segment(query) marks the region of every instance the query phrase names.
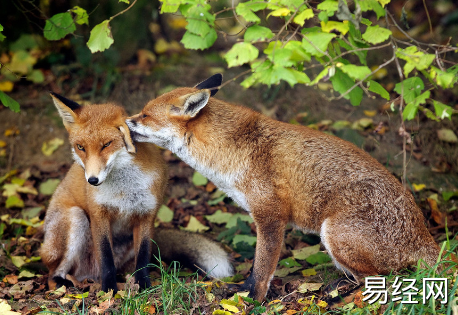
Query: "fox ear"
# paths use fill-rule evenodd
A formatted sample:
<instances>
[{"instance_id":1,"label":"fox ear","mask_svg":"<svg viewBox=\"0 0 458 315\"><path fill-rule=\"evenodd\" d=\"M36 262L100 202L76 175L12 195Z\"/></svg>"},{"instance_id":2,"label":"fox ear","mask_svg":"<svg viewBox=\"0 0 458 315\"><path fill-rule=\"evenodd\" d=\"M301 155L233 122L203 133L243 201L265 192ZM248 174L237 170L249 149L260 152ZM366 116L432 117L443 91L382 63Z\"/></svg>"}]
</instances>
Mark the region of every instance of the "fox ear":
<instances>
[{"instance_id":1,"label":"fox ear","mask_svg":"<svg viewBox=\"0 0 458 315\"><path fill-rule=\"evenodd\" d=\"M56 93L50 92L51 97L53 98L54 104L58 110L59 113L62 119L65 127L68 128L75 122L77 116L74 111L81 108L82 106L75 102L65 98L62 96Z\"/></svg>"},{"instance_id":2,"label":"fox ear","mask_svg":"<svg viewBox=\"0 0 458 315\"><path fill-rule=\"evenodd\" d=\"M219 73L212 76L200 83L194 87L200 90L205 89L210 89L211 91L211 96L214 96L219 90L219 88L222 83L222 74Z\"/></svg>"},{"instance_id":3,"label":"fox ear","mask_svg":"<svg viewBox=\"0 0 458 315\"><path fill-rule=\"evenodd\" d=\"M210 97L210 91L206 89L200 91L184 95L176 99L176 101L172 103L172 107L170 111L171 115L176 116L189 116L190 118L195 117L202 108L207 104Z\"/></svg>"},{"instance_id":4,"label":"fox ear","mask_svg":"<svg viewBox=\"0 0 458 315\"><path fill-rule=\"evenodd\" d=\"M121 132L123 134L125 145L126 143L127 151L130 153L136 153L136 148L133 143L130 133L130 131L126 123L122 123L122 125L118 126L118 128Z\"/></svg>"}]
</instances>

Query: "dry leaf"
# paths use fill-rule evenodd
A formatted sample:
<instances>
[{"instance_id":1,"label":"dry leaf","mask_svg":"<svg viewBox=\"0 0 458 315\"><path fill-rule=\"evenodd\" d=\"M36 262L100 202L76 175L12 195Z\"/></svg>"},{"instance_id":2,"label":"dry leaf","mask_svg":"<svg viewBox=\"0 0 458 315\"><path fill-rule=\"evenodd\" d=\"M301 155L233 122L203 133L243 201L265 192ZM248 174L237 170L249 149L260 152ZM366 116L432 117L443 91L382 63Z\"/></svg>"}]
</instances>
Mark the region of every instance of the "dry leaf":
<instances>
[{"instance_id":1,"label":"dry leaf","mask_svg":"<svg viewBox=\"0 0 458 315\"><path fill-rule=\"evenodd\" d=\"M60 146L64 144L64 140L60 138L55 138L51 140L43 143L41 150L44 155L49 156L53 154L53 152L57 150Z\"/></svg>"},{"instance_id":2,"label":"dry leaf","mask_svg":"<svg viewBox=\"0 0 458 315\"><path fill-rule=\"evenodd\" d=\"M445 220L444 214L439 210L436 200L435 200L431 198L427 198L427 200L431 210L431 215L433 219L437 224L442 225L444 224Z\"/></svg>"}]
</instances>

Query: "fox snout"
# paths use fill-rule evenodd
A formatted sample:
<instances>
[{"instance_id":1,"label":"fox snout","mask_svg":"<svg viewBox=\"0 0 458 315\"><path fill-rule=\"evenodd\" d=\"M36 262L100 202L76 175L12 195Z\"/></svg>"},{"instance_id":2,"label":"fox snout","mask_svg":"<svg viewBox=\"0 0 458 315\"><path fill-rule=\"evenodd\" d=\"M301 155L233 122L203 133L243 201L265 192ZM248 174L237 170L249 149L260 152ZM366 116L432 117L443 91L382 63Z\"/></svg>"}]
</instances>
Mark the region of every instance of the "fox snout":
<instances>
[{"instance_id":1,"label":"fox snout","mask_svg":"<svg viewBox=\"0 0 458 315\"><path fill-rule=\"evenodd\" d=\"M98 186L99 184L99 179L97 177L91 176L93 177L89 177L87 181L88 181L88 183L94 186Z\"/></svg>"}]
</instances>

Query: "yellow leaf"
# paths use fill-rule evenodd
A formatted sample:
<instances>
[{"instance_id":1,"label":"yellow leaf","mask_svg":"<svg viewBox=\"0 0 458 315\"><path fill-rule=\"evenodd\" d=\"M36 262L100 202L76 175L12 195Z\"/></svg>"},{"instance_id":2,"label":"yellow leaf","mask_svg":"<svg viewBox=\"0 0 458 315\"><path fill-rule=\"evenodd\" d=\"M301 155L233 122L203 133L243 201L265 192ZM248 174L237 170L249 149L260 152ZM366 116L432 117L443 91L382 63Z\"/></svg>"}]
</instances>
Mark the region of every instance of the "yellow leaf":
<instances>
[{"instance_id":1,"label":"yellow leaf","mask_svg":"<svg viewBox=\"0 0 458 315\"><path fill-rule=\"evenodd\" d=\"M188 23L184 17L180 16L173 16L173 18L170 18L168 22L168 25L177 30L180 29L184 29Z\"/></svg>"},{"instance_id":2,"label":"yellow leaf","mask_svg":"<svg viewBox=\"0 0 458 315\"><path fill-rule=\"evenodd\" d=\"M312 268L310 269L306 269L302 270L303 277L304 276L312 276L317 274L316 270Z\"/></svg>"},{"instance_id":3,"label":"yellow leaf","mask_svg":"<svg viewBox=\"0 0 458 315\"><path fill-rule=\"evenodd\" d=\"M19 312L11 311L11 306L4 300L0 300L0 314L5 315L20 315L21 313Z\"/></svg>"},{"instance_id":4,"label":"yellow leaf","mask_svg":"<svg viewBox=\"0 0 458 315\"><path fill-rule=\"evenodd\" d=\"M51 140L43 143L41 150L44 155L48 156L52 155L54 151L56 151L63 143L64 145L64 140L60 138L55 138Z\"/></svg>"},{"instance_id":5,"label":"yellow leaf","mask_svg":"<svg viewBox=\"0 0 458 315\"><path fill-rule=\"evenodd\" d=\"M343 35L345 35L349 30L349 25L347 20L346 20L342 22L330 21L327 22L321 21L321 27L323 31L323 32L330 33L335 30L339 31Z\"/></svg>"},{"instance_id":6,"label":"yellow leaf","mask_svg":"<svg viewBox=\"0 0 458 315\"><path fill-rule=\"evenodd\" d=\"M0 140L0 148L2 148L6 147L7 143L4 141Z\"/></svg>"},{"instance_id":7,"label":"yellow leaf","mask_svg":"<svg viewBox=\"0 0 458 315\"><path fill-rule=\"evenodd\" d=\"M374 78L379 80L387 76L388 72L386 69L387 68L382 68L378 70L373 74ZM379 66L375 65L371 67L371 71L375 71L378 67Z\"/></svg>"},{"instance_id":8,"label":"yellow leaf","mask_svg":"<svg viewBox=\"0 0 458 315\"><path fill-rule=\"evenodd\" d=\"M154 46L154 49L157 54L163 54L167 52L170 48L170 44L164 39L163 38L159 38L156 42Z\"/></svg>"},{"instance_id":9,"label":"yellow leaf","mask_svg":"<svg viewBox=\"0 0 458 315\"><path fill-rule=\"evenodd\" d=\"M325 301L321 301L321 300L317 303L317 307L318 306L321 308L326 308L328 305Z\"/></svg>"},{"instance_id":10,"label":"yellow leaf","mask_svg":"<svg viewBox=\"0 0 458 315\"><path fill-rule=\"evenodd\" d=\"M273 16L277 16L277 17L281 16L285 16L289 15L291 11L289 9L285 8L281 8L276 10L275 10L270 13L267 17L268 19L271 15Z\"/></svg>"},{"instance_id":11,"label":"yellow leaf","mask_svg":"<svg viewBox=\"0 0 458 315\"><path fill-rule=\"evenodd\" d=\"M9 136L19 135L20 131L15 127L5 130L4 135L8 137Z\"/></svg>"},{"instance_id":12,"label":"yellow leaf","mask_svg":"<svg viewBox=\"0 0 458 315\"><path fill-rule=\"evenodd\" d=\"M6 157L6 150L5 149L1 149L0 152L0 157Z\"/></svg>"},{"instance_id":13,"label":"yellow leaf","mask_svg":"<svg viewBox=\"0 0 458 315\"><path fill-rule=\"evenodd\" d=\"M268 305L271 305L277 303L281 303L281 300L277 300L279 299L275 300L274 300L268 303Z\"/></svg>"},{"instance_id":14,"label":"yellow leaf","mask_svg":"<svg viewBox=\"0 0 458 315\"><path fill-rule=\"evenodd\" d=\"M385 7L386 4L390 3L391 0L378 0L378 2L383 6L381 7Z\"/></svg>"},{"instance_id":15,"label":"yellow leaf","mask_svg":"<svg viewBox=\"0 0 458 315\"><path fill-rule=\"evenodd\" d=\"M364 110L364 114L369 117L372 117L376 115L377 113L377 111L373 110L375 111L372 111Z\"/></svg>"},{"instance_id":16,"label":"yellow leaf","mask_svg":"<svg viewBox=\"0 0 458 315\"><path fill-rule=\"evenodd\" d=\"M0 216L0 220L6 222L10 221L9 220L10 215L9 214L5 214L5 215Z\"/></svg>"},{"instance_id":17,"label":"yellow leaf","mask_svg":"<svg viewBox=\"0 0 458 315\"><path fill-rule=\"evenodd\" d=\"M426 186L425 184L416 184L414 183L412 184L415 191L416 192L423 190Z\"/></svg>"},{"instance_id":18,"label":"yellow leaf","mask_svg":"<svg viewBox=\"0 0 458 315\"><path fill-rule=\"evenodd\" d=\"M225 309L233 313L238 313L239 311L239 309L235 306L228 304L224 303L220 303L221 306Z\"/></svg>"},{"instance_id":19,"label":"yellow leaf","mask_svg":"<svg viewBox=\"0 0 458 315\"><path fill-rule=\"evenodd\" d=\"M2 81L4 82L0 82L0 91L7 92L11 92L14 86L14 83L10 81Z\"/></svg>"},{"instance_id":20,"label":"yellow leaf","mask_svg":"<svg viewBox=\"0 0 458 315\"><path fill-rule=\"evenodd\" d=\"M28 226L26 229L26 233L25 231L26 236L31 236L35 234L36 234L37 230L37 229L32 226Z\"/></svg>"},{"instance_id":21,"label":"yellow leaf","mask_svg":"<svg viewBox=\"0 0 458 315\"><path fill-rule=\"evenodd\" d=\"M25 260L26 256L11 256L12 263L18 268L19 268L23 265L25 264Z\"/></svg>"}]
</instances>

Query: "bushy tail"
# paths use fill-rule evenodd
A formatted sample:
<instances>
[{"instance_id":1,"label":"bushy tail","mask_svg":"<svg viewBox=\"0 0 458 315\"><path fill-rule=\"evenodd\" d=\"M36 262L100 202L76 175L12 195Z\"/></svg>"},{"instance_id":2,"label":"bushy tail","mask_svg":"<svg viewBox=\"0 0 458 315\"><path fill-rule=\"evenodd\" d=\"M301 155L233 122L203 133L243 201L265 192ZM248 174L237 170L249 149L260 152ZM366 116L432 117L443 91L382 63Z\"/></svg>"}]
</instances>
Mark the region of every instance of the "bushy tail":
<instances>
[{"instance_id":1,"label":"bushy tail","mask_svg":"<svg viewBox=\"0 0 458 315\"><path fill-rule=\"evenodd\" d=\"M153 244L153 258L158 256L158 248L159 248L161 259L167 262L174 261L178 261L182 264L195 269L196 265L211 276L219 279L233 275L233 268L227 253L215 242L199 234L184 231L175 229L161 229L159 228L155 230L154 240L158 246Z\"/></svg>"}]
</instances>

